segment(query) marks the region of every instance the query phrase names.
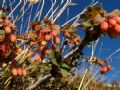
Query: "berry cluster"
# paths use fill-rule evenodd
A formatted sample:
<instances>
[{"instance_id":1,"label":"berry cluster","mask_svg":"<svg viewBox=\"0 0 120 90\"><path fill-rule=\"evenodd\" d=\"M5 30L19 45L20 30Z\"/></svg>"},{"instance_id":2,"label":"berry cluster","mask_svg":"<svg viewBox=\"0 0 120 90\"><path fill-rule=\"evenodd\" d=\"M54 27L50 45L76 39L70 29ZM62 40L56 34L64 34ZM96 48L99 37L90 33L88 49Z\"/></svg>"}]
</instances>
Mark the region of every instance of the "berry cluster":
<instances>
[{"instance_id":1,"label":"berry cluster","mask_svg":"<svg viewBox=\"0 0 120 90\"><path fill-rule=\"evenodd\" d=\"M27 74L27 73L26 69L17 68L19 69L13 68L12 71L12 75L14 76L18 76L16 75L23 76L21 75L26 76Z\"/></svg>"},{"instance_id":2,"label":"berry cluster","mask_svg":"<svg viewBox=\"0 0 120 90\"><path fill-rule=\"evenodd\" d=\"M101 74L104 74L112 69L110 65L109 64L105 66L101 66L100 69Z\"/></svg>"},{"instance_id":3,"label":"berry cluster","mask_svg":"<svg viewBox=\"0 0 120 90\"><path fill-rule=\"evenodd\" d=\"M1 12L0 15L1 16L0 19L0 54L1 52L0 56L1 58L0 59L1 61L5 61L9 59L10 62L13 58L14 57L8 57L11 56L15 56L15 53L12 52L14 52L18 49L17 48L15 44L17 37L15 33L17 29L15 25L10 22L8 17L6 16L5 12Z\"/></svg>"},{"instance_id":4,"label":"berry cluster","mask_svg":"<svg viewBox=\"0 0 120 90\"><path fill-rule=\"evenodd\" d=\"M102 32L107 32L108 34L111 38L116 38L114 37L120 36L120 17L118 16L109 16L106 20L102 21L100 25L100 28Z\"/></svg>"},{"instance_id":5,"label":"berry cluster","mask_svg":"<svg viewBox=\"0 0 120 90\"><path fill-rule=\"evenodd\" d=\"M92 62L92 64L98 64L100 66L100 70L101 74L104 74L112 69L111 65L105 60L104 61L96 57L93 57Z\"/></svg>"}]
</instances>

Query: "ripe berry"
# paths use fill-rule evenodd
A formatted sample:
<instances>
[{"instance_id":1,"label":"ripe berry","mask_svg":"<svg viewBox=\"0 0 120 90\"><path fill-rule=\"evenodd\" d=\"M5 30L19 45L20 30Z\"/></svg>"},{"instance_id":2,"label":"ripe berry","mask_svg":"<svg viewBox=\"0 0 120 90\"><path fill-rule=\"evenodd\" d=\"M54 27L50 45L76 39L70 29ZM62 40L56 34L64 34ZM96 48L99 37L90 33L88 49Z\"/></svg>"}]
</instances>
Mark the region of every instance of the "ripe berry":
<instances>
[{"instance_id":1,"label":"ripe berry","mask_svg":"<svg viewBox=\"0 0 120 90\"><path fill-rule=\"evenodd\" d=\"M40 60L40 55L38 54L36 54L34 58L34 62L36 62Z\"/></svg>"},{"instance_id":2,"label":"ripe berry","mask_svg":"<svg viewBox=\"0 0 120 90\"><path fill-rule=\"evenodd\" d=\"M46 35L45 38L46 41L49 41L50 39L50 35Z\"/></svg>"},{"instance_id":3,"label":"ripe berry","mask_svg":"<svg viewBox=\"0 0 120 90\"><path fill-rule=\"evenodd\" d=\"M41 45L44 46L48 43L45 41L41 41Z\"/></svg>"},{"instance_id":4,"label":"ripe berry","mask_svg":"<svg viewBox=\"0 0 120 90\"><path fill-rule=\"evenodd\" d=\"M112 18L108 20L108 22L111 26L115 26L116 24L116 23L115 19L112 19Z\"/></svg>"},{"instance_id":5,"label":"ripe berry","mask_svg":"<svg viewBox=\"0 0 120 90\"><path fill-rule=\"evenodd\" d=\"M26 69L23 69L22 71L22 75L25 76L27 75L27 73Z\"/></svg>"},{"instance_id":6,"label":"ripe berry","mask_svg":"<svg viewBox=\"0 0 120 90\"><path fill-rule=\"evenodd\" d=\"M116 17L113 17L117 23L118 24L120 24L120 17L118 16L114 16Z\"/></svg>"},{"instance_id":7,"label":"ripe berry","mask_svg":"<svg viewBox=\"0 0 120 90\"><path fill-rule=\"evenodd\" d=\"M53 49L51 50L56 50L56 47L53 43L51 47Z\"/></svg>"},{"instance_id":8,"label":"ripe berry","mask_svg":"<svg viewBox=\"0 0 120 90\"><path fill-rule=\"evenodd\" d=\"M55 37L57 36L57 33L54 29L51 33L52 36Z\"/></svg>"},{"instance_id":9,"label":"ripe berry","mask_svg":"<svg viewBox=\"0 0 120 90\"><path fill-rule=\"evenodd\" d=\"M22 69L20 67L17 71L18 76L19 75L22 75Z\"/></svg>"},{"instance_id":10,"label":"ripe berry","mask_svg":"<svg viewBox=\"0 0 120 90\"><path fill-rule=\"evenodd\" d=\"M12 70L12 74L13 76L17 76L17 69L15 68L13 69Z\"/></svg>"},{"instance_id":11,"label":"ripe berry","mask_svg":"<svg viewBox=\"0 0 120 90\"><path fill-rule=\"evenodd\" d=\"M108 23L106 21L102 21L104 22L101 22L100 27L101 30L103 31L107 31L108 27Z\"/></svg>"},{"instance_id":12,"label":"ripe berry","mask_svg":"<svg viewBox=\"0 0 120 90\"><path fill-rule=\"evenodd\" d=\"M107 67L106 66L102 66L101 68L100 66L100 70L101 74L105 74L107 71Z\"/></svg>"},{"instance_id":13,"label":"ripe berry","mask_svg":"<svg viewBox=\"0 0 120 90\"><path fill-rule=\"evenodd\" d=\"M17 38L16 35L12 34L10 38L11 43L12 42L15 42Z\"/></svg>"},{"instance_id":14,"label":"ripe berry","mask_svg":"<svg viewBox=\"0 0 120 90\"><path fill-rule=\"evenodd\" d=\"M55 37L54 40L55 44L60 44L60 39L57 37Z\"/></svg>"},{"instance_id":15,"label":"ripe berry","mask_svg":"<svg viewBox=\"0 0 120 90\"><path fill-rule=\"evenodd\" d=\"M46 49L45 52L46 55L49 55L51 51L52 50Z\"/></svg>"},{"instance_id":16,"label":"ripe berry","mask_svg":"<svg viewBox=\"0 0 120 90\"><path fill-rule=\"evenodd\" d=\"M106 68L107 66L107 71L111 70L112 69L111 65L107 65Z\"/></svg>"},{"instance_id":17,"label":"ripe berry","mask_svg":"<svg viewBox=\"0 0 120 90\"><path fill-rule=\"evenodd\" d=\"M3 53L7 53L7 45L6 44L2 44L1 47L1 49Z\"/></svg>"},{"instance_id":18,"label":"ripe berry","mask_svg":"<svg viewBox=\"0 0 120 90\"><path fill-rule=\"evenodd\" d=\"M117 34L120 34L120 25L116 24L118 25L115 25L114 29Z\"/></svg>"},{"instance_id":19,"label":"ripe berry","mask_svg":"<svg viewBox=\"0 0 120 90\"><path fill-rule=\"evenodd\" d=\"M5 27L5 32L7 33L11 33L11 28L8 26Z\"/></svg>"},{"instance_id":20,"label":"ripe berry","mask_svg":"<svg viewBox=\"0 0 120 90\"><path fill-rule=\"evenodd\" d=\"M7 19L6 18L5 23L6 25L10 25L10 21Z\"/></svg>"}]
</instances>

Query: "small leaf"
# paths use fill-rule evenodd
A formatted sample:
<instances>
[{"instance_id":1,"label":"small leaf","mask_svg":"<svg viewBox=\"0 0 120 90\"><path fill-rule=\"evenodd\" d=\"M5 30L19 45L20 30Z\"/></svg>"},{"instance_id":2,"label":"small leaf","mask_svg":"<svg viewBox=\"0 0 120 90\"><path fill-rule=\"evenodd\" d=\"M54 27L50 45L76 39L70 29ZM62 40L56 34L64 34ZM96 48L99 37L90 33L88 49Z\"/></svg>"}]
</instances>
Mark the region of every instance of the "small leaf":
<instances>
[{"instance_id":1,"label":"small leaf","mask_svg":"<svg viewBox=\"0 0 120 90\"><path fill-rule=\"evenodd\" d=\"M89 27L93 25L91 23L90 20L87 20L87 21L82 22L82 25L86 27Z\"/></svg>"},{"instance_id":2,"label":"small leaf","mask_svg":"<svg viewBox=\"0 0 120 90\"><path fill-rule=\"evenodd\" d=\"M76 23L71 26L76 27L80 26L80 24L78 23Z\"/></svg>"},{"instance_id":3,"label":"small leaf","mask_svg":"<svg viewBox=\"0 0 120 90\"><path fill-rule=\"evenodd\" d=\"M5 31L4 30L0 30L0 35L5 35Z\"/></svg>"},{"instance_id":4,"label":"small leaf","mask_svg":"<svg viewBox=\"0 0 120 90\"><path fill-rule=\"evenodd\" d=\"M49 56L51 60L51 61L53 64L58 66L60 62L60 60L56 58L56 52L54 51L53 50Z\"/></svg>"},{"instance_id":5,"label":"small leaf","mask_svg":"<svg viewBox=\"0 0 120 90\"><path fill-rule=\"evenodd\" d=\"M72 34L77 33L77 30L72 28L71 28L67 31Z\"/></svg>"},{"instance_id":6,"label":"small leaf","mask_svg":"<svg viewBox=\"0 0 120 90\"><path fill-rule=\"evenodd\" d=\"M63 68L69 69L70 67L66 64L62 62L61 65L62 69Z\"/></svg>"},{"instance_id":7,"label":"small leaf","mask_svg":"<svg viewBox=\"0 0 120 90\"><path fill-rule=\"evenodd\" d=\"M69 73L66 69L61 68L60 70L63 77L67 77Z\"/></svg>"}]
</instances>

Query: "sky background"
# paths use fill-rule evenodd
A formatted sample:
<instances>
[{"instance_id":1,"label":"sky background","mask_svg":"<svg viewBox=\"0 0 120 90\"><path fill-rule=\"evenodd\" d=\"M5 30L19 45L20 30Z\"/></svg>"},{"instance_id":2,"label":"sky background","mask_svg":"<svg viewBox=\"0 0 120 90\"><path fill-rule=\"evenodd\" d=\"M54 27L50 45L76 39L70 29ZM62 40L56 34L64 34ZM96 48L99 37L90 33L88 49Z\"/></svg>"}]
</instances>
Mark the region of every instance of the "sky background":
<instances>
[{"instance_id":1,"label":"sky background","mask_svg":"<svg viewBox=\"0 0 120 90\"><path fill-rule=\"evenodd\" d=\"M105 59L116 50L119 48L120 48L120 38L115 39L111 39L106 35L105 37L100 39L100 41L97 46L97 48L95 52L95 55L104 60ZM69 19L78 14L78 12L81 12L84 8L86 6L90 4L91 0L71 0L74 2L78 4L79 5L74 6L70 6L69 9L69 15L67 18L67 12L66 10L56 23L58 24L62 24L66 22L67 20L68 19ZM119 53L114 55L112 58L112 60L109 60L110 64L112 65L113 69L104 76L106 77L111 78L113 78L109 80L120 80L120 76L119 78L120 72L120 51ZM99 1L103 6L106 11L109 12L115 9L120 9L120 0L97 0L95 1ZM42 14L42 19L46 13L51 5L50 2L47 2L44 7L44 12ZM86 48L84 51L85 55L90 55L90 50L91 50L90 48ZM24 18L24 23L25 21L30 14L26 14ZM79 33L82 36L84 36L84 34L82 30L80 30ZM33 11L34 13L32 14L35 14L35 11L37 7L37 5L35 5ZM20 27L21 23L20 25L21 22L20 22L16 24L18 25L16 26ZM9 0L6 0L6 3L8 6L9 4L9 2L7 2ZM19 0L16 0L16 3L12 6L16 5L17 2L19 2ZM0 5L2 5L2 0L0 0ZM17 14L18 10L17 12L16 10L14 14ZM31 17L31 21L32 21L34 17ZM61 0L58 0L58 4L60 1ZM100 53L100 49L102 47L101 51ZM25 26L26 26L25 22L24 25ZM10 0L12 1L14 0ZM49 0L45 0L47 1ZM27 6L26 7L27 9Z\"/></svg>"}]
</instances>

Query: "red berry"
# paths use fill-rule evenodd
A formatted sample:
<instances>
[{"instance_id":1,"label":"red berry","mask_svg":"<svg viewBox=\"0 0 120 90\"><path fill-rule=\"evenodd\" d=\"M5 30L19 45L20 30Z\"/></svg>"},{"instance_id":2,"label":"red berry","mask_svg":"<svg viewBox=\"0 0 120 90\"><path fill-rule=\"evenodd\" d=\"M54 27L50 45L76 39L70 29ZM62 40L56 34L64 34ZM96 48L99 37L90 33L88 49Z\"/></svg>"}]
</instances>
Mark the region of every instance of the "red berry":
<instances>
[{"instance_id":1,"label":"red berry","mask_svg":"<svg viewBox=\"0 0 120 90\"><path fill-rule=\"evenodd\" d=\"M11 33L11 28L8 26L5 27L5 32L7 33Z\"/></svg>"},{"instance_id":2,"label":"red berry","mask_svg":"<svg viewBox=\"0 0 120 90\"><path fill-rule=\"evenodd\" d=\"M12 74L13 76L17 76L17 69L15 68L13 69L12 70Z\"/></svg>"},{"instance_id":3,"label":"red berry","mask_svg":"<svg viewBox=\"0 0 120 90\"><path fill-rule=\"evenodd\" d=\"M51 51L50 49L46 49L45 52L46 55L49 55Z\"/></svg>"},{"instance_id":4,"label":"red berry","mask_svg":"<svg viewBox=\"0 0 120 90\"><path fill-rule=\"evenodd\" d=\"M113 17L117 23L118 24L120 24L120 17L118 16L114 16L116 17Z\"/></svg>"},{"instance_id":5,"label":"red berry","mask_svg":"<svg viewBox=\"0 0 120 90\"><path fill-rule=\"evenodd\" d=\"M100 66L100 70L101 74L105 74L107 71L107 67L106 66L102 66L101 68Z\"/></svg>"},{"instance_id":6,"label":"red berry","mask_svg":"<svg viewBox=\"0 0 120 90\"><path fill-rule=\"evenodd\" d=\"M53 49L51 50L56 50L56 47L53 43L51 47Z\"/></svg>"},{"instance_id":7,"label":"red berry","mask_svg":"<svg viewBox=\"0 0 120 90\"><path fill-rule=\"evenodd\" d=\"M100 25L100 29L103 31L107 31L108 27L108 23L105 21L103 21Z\"/></svg>"},{"instance_id":8,"label":"red berry","mask_svg":"<svg viewBox=\"0 0 120 90\"><path fill-rule=\"evenodd\" d=\"M116 24L118 25L115 25L114 29L117 34L120 34L120 25Z\"/></svg>"},{"instance_id":9,"label":"red berry","mask_svg":"<svg viewBox=\"0 0 120 90\"><path fill-rule=\"evenodd\" d=\"M106 68L107 66L107 71L111 70L112 69L111 65L107 65Z\"/></svg>"},{"instance_id":10,"label":"red berry","mask_svg":"<svg viewBox=\"0 0 120 90\"><path fill-rule=\"evenodd\" d=\"M26 69L23 69L22 72L23 76L26 76L27 74L27 73Z\"/></svg>"},{"instance_id":11,"label":"red berry","mask_svg":"<svg viewBox=\"0 0 120 90\"><path fill-rule=\"evenodd\" d=\"M2 44L1 47L1 49L3 53L7 53L7 45L6 44Z\"/></svg>"},{"instance_id":12,"label":"red berry","mask_svg":"<svg viewBox=\"0 0 120 90\"><path fill-rule=\"evenodd\" d=\"M11 42L15 42L17 38L16 35L12 34L10 38Z\"/></svg>"},{"instance_id":13,"label":"red berry","mask_svg":"<svg viewBox=\"0 0 120 90\"><path fill-rule=\"evenodd\" d=\"M17 71L18 76L19 75L22 75L22 69L20 67Z\"/></svg>"},{"instance_id":14,"label":"red berry","mask_svg":"<svg viewBox=\"0 0 120 90\"><path fill-rule=\"evenodd\" d=\"M57 33L54 29L51 33L52 36L55 37L57 36Z\"/></svg>"},{"instance_id":15,"label":"red berry","mask_svg":"<svg viewBox=\"0 0 120 90\"><path fill-rule=\"evenodd\" d=\"M60 39L57 37L55 37L54 40L55 44L60 44Z\"/></svg>"},{"instance_id":16,"label":"red berry","mask_svg":"<svg viewBox=\"0 0 120 90\"><path fill-rule=\"evenodd\" d=\"M108 21L108 22L111 26L115 26L117 24L115 20L115 19L110 18Z\"/></svg>"},{"instance_id":17,"label":"red berry","mask_svg":"<svg viewBox=\"0 0 120 90\"><path fill-rule=\"evenodd\" d=\"M50 39L50 35L46 35L45 38L46 41L49 41Z\"/></svg>"},{"instance_id":18,"label":"red berry","mask_svg":"<svg viewBox=\"0 0 120 90\"><path fill-rule=\"evenodd\" d=\"M43 40L42 42L41 40L41 45L44 46L48 43L47 42Z\"/></svg>"},{"instance_id":19,"label":"red berry","mask_svg":"<svg viewBox=\"0 0 120 90\"><path fill-rule=\"evenodd\" d=\"M34 62L36 62L40 60L40 55L38 54L36 54L34 58Z\"/></svg>"}]
</instances>

